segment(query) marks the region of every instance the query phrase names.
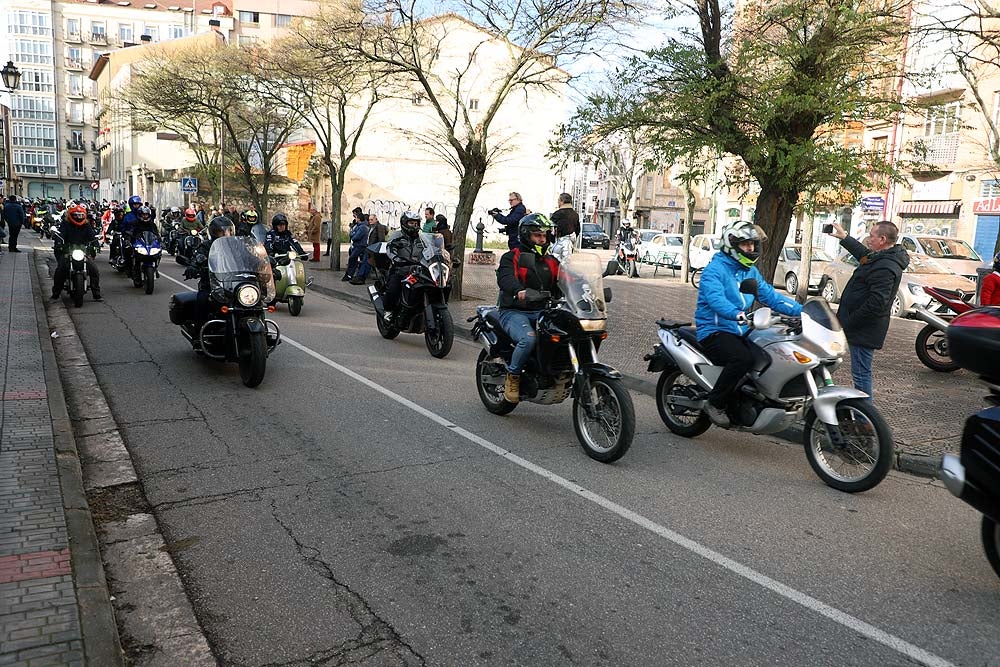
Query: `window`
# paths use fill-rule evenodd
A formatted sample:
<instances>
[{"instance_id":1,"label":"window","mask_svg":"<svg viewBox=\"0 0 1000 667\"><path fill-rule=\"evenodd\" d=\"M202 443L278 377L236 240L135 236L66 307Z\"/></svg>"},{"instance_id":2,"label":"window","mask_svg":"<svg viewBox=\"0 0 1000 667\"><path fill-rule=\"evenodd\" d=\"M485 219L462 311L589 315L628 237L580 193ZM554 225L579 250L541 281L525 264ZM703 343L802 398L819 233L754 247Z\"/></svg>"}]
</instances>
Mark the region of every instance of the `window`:
<instances>
[{"instance_id":1,"label":"window","mask_svg":"<svg viewBox=\"0 0 1000 667\"><path fill-rule=\"evenodd\" d=\"M479 107L479 100L477 99L470 99L469 102L469 110L472 111L478 111Z\"/></svg>"},{"instance_id":2,"label":"window","mask_svg":"<svg viewBox=\"0 0 1000 667\"><path fill-rule=\"evenodd\" d=\"M69 94L78 96L83 94L83 82L81 74L70 73L67 77L67 88Z\"/></svg>"},{"instance_id":3,"label":"window","mask_svg":"<svg viewBox=\"0 0 1000 667\"><path fill-rule=\"evenodd\" d=\"M21 95L14 95L11 100L11 117L17 119L40 120L55 121L55 115L54 102L52 98Z\"/></svg>"},{"instance_id":4,"label":"window","mask_svg":"<svg viewBox=\"0 0 1000 667\"><path fill-rule=\"evenodd\" d=\"M274 26L280 28L285 27L289 27L291 24L291 16L282 14L276 14L274 18Z\"/></svg>"},{"instance_id":5,"label":"window","mask_svg":"<svg viewBox=\"0 0 1000 667\"><path fill-rule=\"evenodd\" d=\"M143 34L151 37L151 42L159 42L159 27L154 25L148 25L148 24L144 26Z\"/></svg>"},{"instance_id":6,"label":"window","mask_svg":"<svg viewBox=\"0 0 1000 667\"><path fill-rule=\"evenodd\" d=\"M924 135L925 137L956 133L959 131L961 122L960 115L960 101L946 104L932 106L928 108L924 128Z\"/></svg>"},{"instance_id":7,"label":"window","mask_svg":"<svg viewBox=\"0 0 1000 667\"><path fill-rule=\"evenodd\" d=\"M1000 181L994 180L985 180L981 182L981 197L986 198L1000 197Z\"/></svg>"},{"instance_id":8,"label":"window","mask_svg":"<svg viewBox=\"0 0 1000 667\"><path fill-rule=\"evenodd\" d=\"M184 37L185 35L184 25L167 25L167 39L176 39Z\"/></svg>"},{"instance_id":9,"label":"window","mask_svg":"<svg viewBox=\"0 0 1000 667\"><path fill-rule=\"evenodd\" d=\"M424 102L424 95L421 93L414 93L412 96L412 104L416 106L421 106Z\"/></svg>"},{"instance_id":10,"label":"window","mask_svg":"<svg viewBox=\"0 0 1000 667\"><path fill-rule=\"evenodd\" d=\"M27 39L14 39L14 59L17 63L53 65L51 41L39 41Z\"/></svg>"},{"instance_id":11,"label":"window","mask_svg":"<svg viewBox=\"0 0 1000 667\"><path fill-rule=\"evenodd\" d=\"M120 41L125 42L133 42L133 28L132 24L119 24L119 30L118 34Z\"/></svg>"},{"instance_id":12,"label":"window","mask_svg":"<svg viewBox=\"0 0 1000 667\"><path fill-rule=\"evenodd\" d=\"M17 10L8 12L9 20L8 24L10 33L30 35L49 36L52 34L50 19L50 14L46 12L35 12L20 10Z\"/></svg>"},{"instance_id":13,"label":"window","mask_svg":"<svg viewBox=\"0 0 1000 667\"><path fill-rule=\"evenodd\" d=\"M106 27L104 22L93 21L91 24L91 37L92 41L106 41Z\"/></svg>"},{"instance_id":14,"label":"window","mask_svg":"<svg viewBox=\"0 0 1000 667\"><path fill-rule=\"evenodd\" d=\"M46 92L50 93L54 92L53 75L51 71L26 69L22 71L22 77L20 85L20 90L26 92Z\"/></svg>"},{"instance_id":15,"label":"window","mask_svg":"<svg viewBox=\"0 0 1000 667\"><path fill-rule=\"evenodd\" d=\"M75 67L79 68L83 66L82 59L82 50L77 47L68 47L66 51L66 67Z\"/></svg>"},{"instance_id":16,"label":"window","mask_svg":"<svg viewBox=\"0 0 1000 667\"><path fill-rule=\"evenodd\" d=\"M36 123L27 123L20 122L12 124L12 144L16 147L28 147L55 148L55 126Z\"/></svg>"},{"instance_id":17,"label":"window","mask_svg":"<svg viewBox=\"0 0 1000 667\"><path fill-rule=\"evenodd\" d=\"M70 18L66 20L66 30L67 36L72 37L78 37L80 34L80 19Z\"/></svg>"},{"instance_id":18,"label":"window","mask_svg":"<svg viewBox=\"0 0 1000 667\"><path fill-rule=\"evenodd\" d=\"M68 122L81 123L84 121L83 108L83 104L79 102L71 102L68 106Z\"/></svg>"},{"instance_id":19,"label":"window","mask_svg":"<svg viewBox=\"0 0 1000 667\"><path fill-rule=\"evenodd\" d=\"M82 176L84 169L84 161L83 157L73 157L72 162L72 168L74 176Z\"/></svg>"},{"instance_id":20,"label":"window","mask_svg":"<svg viewBox=\"0 0 1000 667\"><path fill-rule=\"evenodd\" d=\"M77 147L82 148L84 145L83 132L79 130L73 130L71 133L71 137L70 142L73 147Z\"/></svg>"},{"instance_id":21,"label":"window","mask_svg":"<svg viewBox=\"0 0 1000 667\"><path fill-rule=\"evenodd\" d=\"M911 238L907 237L902 237L901 244L903 248L910 252L917 252L917 249L915 243Z\"/></svg>"},{"instance_id":22,"label":"window","mask_svg":"<svg viewBox=\"0 0 1000 667\"><path fill-rule=\"evenodd\" d=\"M15 171L23 173L38 173L44 170L53 175L56 171L56 157L55 153L32 150L15 150L13 153Z\"/></svg>"},{"instance_id":23,"label":"window","mask_svg":"<svg viewBox=\"0 0 1000 667\"><path fill-rule=\"evenodd\" d=\"M259 24L259 12L245 11L239 11L238 14L239 21L242 23L255 24Z\"/></svg>"}]
</instances>

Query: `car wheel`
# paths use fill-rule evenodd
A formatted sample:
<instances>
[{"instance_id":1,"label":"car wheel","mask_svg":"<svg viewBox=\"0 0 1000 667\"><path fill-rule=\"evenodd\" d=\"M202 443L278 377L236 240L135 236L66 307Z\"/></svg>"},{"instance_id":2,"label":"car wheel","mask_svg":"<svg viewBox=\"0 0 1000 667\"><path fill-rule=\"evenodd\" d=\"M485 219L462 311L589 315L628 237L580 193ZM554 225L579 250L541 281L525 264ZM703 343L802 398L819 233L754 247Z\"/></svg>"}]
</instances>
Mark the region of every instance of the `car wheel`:
<instances>
[{"instance_id":1,"label":"car wheel","mask_svg":"<svg viewBox=\"0 0 1000 667\"><path fill-rule=\"evenodd\" d=\"M785 288L788 293L794 295L797 293L798 287L797 277L794 273L790 272L785 277Z\"/></svg>"},{"instance_id":2,"label":"car wheel","mask_svg":"<svg viewBox=\"0 0 1000 667\"><path fill-rule=\"evenodd\" d=\"M603 246L603 249L607 250L610 248L610 244L609 242L605 242Z\"/></svg>"},{"instance_id":3,"label":"car wheel","mask_svg":"<svg viewBox=\"0 0 1000 667\"><path fill-rule=\"evenodd\" d=\"M899 317L902 312L902 306L900 298L897 294L892 303L890 311L890 315L893 317Z\"/></svg>"},{"instance_id":4,"label":"car wheel","mask_svg":"<svg viewBox=\"0 0 1000 667\"><path fill-rule=\"evenodd\" d=\"M828 303L836 303L838 296L838 291L836 286L832 279L827 278L824 282L821 288L821 295Z\"/></svg>"}]
</instances>

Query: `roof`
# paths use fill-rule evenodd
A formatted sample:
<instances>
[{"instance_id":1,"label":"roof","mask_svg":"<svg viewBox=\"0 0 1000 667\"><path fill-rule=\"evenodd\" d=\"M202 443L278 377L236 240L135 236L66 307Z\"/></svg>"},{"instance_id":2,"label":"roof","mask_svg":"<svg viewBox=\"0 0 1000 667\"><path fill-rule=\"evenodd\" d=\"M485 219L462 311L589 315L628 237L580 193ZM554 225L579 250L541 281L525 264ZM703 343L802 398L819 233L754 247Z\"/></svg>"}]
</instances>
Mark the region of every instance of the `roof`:
<instances>
[{"instance_id":1,"label":"roof","mask_svg":"<svg viewBox=\"0 0 1000 667\"><path fill-rule=\"evenodd\" d=\"M139 60L149 53L149 49L172 51L184 48L188 46L213 40L217 43L226 39L220 32L208 31L202 33L149 45L139 44L116 49L98 55L87 77L97 82L107 66L112 65L111 78L116 76L118 69L123 66Z\"/></svg>"},{"instance_id":2,"label":"roof","mask_svg":"<svg viewBox=\"0 0 1000 667\"><path fill-rule=\"evenodd\" d=\"M192 4L194 8L193 13L200 14L214 14L224 16L233 16L233 0L194 0L193 4L188 0L168 0L164 1L150 0L60 0L67 5L100 5L106 7L117 7L179 13L192 13Z\"/></svg>"}]
</instances>

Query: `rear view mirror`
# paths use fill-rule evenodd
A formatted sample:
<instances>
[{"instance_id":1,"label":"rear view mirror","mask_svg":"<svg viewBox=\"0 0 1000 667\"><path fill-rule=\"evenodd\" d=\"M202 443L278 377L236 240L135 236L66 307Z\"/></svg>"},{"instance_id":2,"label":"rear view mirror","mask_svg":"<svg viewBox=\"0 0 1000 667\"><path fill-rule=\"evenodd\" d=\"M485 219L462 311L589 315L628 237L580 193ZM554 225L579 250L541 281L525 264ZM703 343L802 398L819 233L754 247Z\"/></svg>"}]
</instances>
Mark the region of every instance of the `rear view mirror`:
<instances>
[{"instance_id":1,"label":"rear view mirror","mask_svg":"<svg viewBox=\"0 0 1000 667\"><path fill-rule=\"evenodd\" d=\"M182 255L178 254L175 257L175 261L179 264L183 266L188 266L189 262L187 258Z\"/></svg>"},{"instance_id":2,"label":"rear view mirror","mask_svg":"<svg viewBox=\"0 0 1000 667\"><path fill-rule=\"evenodd\" d=\"M758 284L757 279L752 278L741 281L739 289L741 293L751 295L757 298L758 292Z\"/></svg>"},{"instance_id":3,"label":"rear view mirror","mask_svg":"<svg viewBox=\"0 0 1000 667\"><path fill-rule=\"evenodd\" d=\"M602 277L606 277L616 275L618 271L619 266L617 260L610 260L607 265ZM610 301L610 298L605 300Z\"/></svg>"}]
</instances>

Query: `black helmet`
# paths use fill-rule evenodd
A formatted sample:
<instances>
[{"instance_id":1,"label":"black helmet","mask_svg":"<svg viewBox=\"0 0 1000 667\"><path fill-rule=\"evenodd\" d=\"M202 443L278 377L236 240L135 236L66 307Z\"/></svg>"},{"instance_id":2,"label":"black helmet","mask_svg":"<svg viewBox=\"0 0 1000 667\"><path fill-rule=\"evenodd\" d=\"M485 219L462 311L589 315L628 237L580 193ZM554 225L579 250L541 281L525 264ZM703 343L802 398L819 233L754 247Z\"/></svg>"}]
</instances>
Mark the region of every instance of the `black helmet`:
<instances>
[{"instance_id":1,"label":"black helmet","mask_svg":"<svg viewBox=\"0 0 1000 667\"><path fill-rule=\"evenodd\" d=\"M277 231L277 227L280 225L284 225L288 227L289 223L286 215L282 213L276 213L272 218L271 222L271 226L273 230Z\"/></svg>"},{"instance_id":2,"label":"black helmet","mask_svg":"<svg viewBox=\"0 0 1000 667\"><path fill-rule=\"evenodd\" d=\"M1000 253L998 253L993 259L993 270L999 272L1000 272Z\"/></svg>"},{"instance_id":3,"label":"black helmet","mask_svg":"<svg viewBox=\"0 0 1000 667\"><path fill-rule=\"evenodd\" d=\"M519 239L522 246L533 249L536 247L530 237L531 233L541 231L547 234L551 232L554 228L548 217L540 213L532 213L522 218L519 223L518 228ZM548 247L548 242L541 248L540 253L544 253L544 250Z\"/></svg>"},{"instance_id":4,"label":"black helmet","mask_svg":"<svg viewBox=\"0 0 1000 667\"><path fill-rule=\"evenodd\" d=\"M410 236L415 236L419 233L421 226L420 216L416 213L412 211L405 211L401 217L401 230L406 234Z\"/></svg>"},{"instance_id":5,"label":"black helmet","mask_svg":"<svg viewBox=\"0 0 1000 667\"><path fill-rule=\"evenodd\" d=\"M209 222L209 235L212 240L225 236L231 236L235 235L235 228L231 220L224 216L216 216Z\"/></svg>"},{"instance_id":6,"label":"black helmet","mask_svg":"<svg viewBox=\"0 0 1000 667\"><path fill-rule=\"evenodd\" d=\"M136 213L137 218L145 222L151 220L152 216L152 212L150 208L144 205L137 210Z\"/></svg>"}]
</instances>

